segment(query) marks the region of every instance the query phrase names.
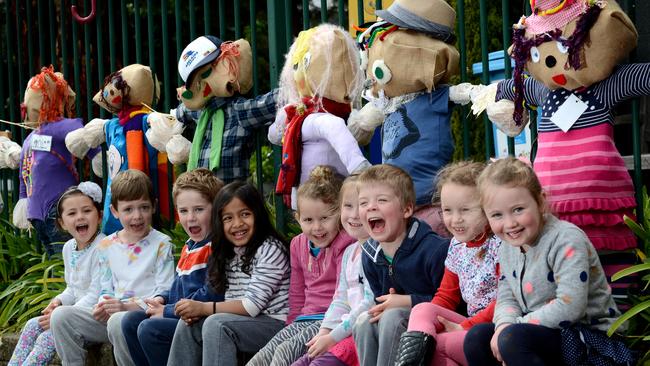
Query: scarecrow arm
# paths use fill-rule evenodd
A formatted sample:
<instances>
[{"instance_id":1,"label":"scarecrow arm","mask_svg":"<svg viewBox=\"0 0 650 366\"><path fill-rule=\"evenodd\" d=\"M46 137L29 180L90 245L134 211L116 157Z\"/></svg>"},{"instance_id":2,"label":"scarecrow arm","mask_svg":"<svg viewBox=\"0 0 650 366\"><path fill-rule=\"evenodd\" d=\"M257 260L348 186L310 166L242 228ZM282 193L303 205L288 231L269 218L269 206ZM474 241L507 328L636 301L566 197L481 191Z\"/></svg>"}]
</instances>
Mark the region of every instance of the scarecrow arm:
<instances>
[{"instance_id":1,"label":"scarecrow arm","mask_svg":"<svg viewBox=\"0 0 650 366\"><path fill-rule=\"evenodd\" d=\"M255 129L264 127L268 125L270 121L274 120L277 110L276 100L277 102L278 89L273 89L273 90L263 95L250 99L240 98L232 103L233 111L241 127L247 129Z\"/></svg>"},{"instance_id":2,"label":"scarecrow arm","mask_svg":"<svg viewBox=\"0 0 650 366\"><path fill-rule=\"evenodd\" d=\"M15 142L3 136L0 136L0 169L3 168L16 169L19 167L21 150L21 146Z\"/></svg>"},{"instance_id":3,"label":"scarecrow arm","mask_svg":"<svg viewBox=\"0 0 650 366\"><path fill-rule=\"evenodd\" d=\"M364 169L368 164L352 134L347 130L344 120L338 117L328 114L321 114L313 118L305 121L303 125L303 137L310 135L311 139L325 139L337 153L341 161L346 167L349 174Z\"/></svg>"},{"instance_id":4,"label":"scarecrow arm","mask_svg":"<svg viewBox=\"0 0 650 366\"><path fill-rule=\"evenodd\" d=\"M612 75L595 86L595 92L606 105L612 107L624 100L635 97L650 95L650 63L641 63L639 64L631 64L623 65L617 68Z\"/></svg>"},{"instance_id":5,"label":"scarecrow arm","mask_svg":"<svg viewBox=\"0 0 650 366\"><path fill-rule=\"evenodd\" d=\"M383 123L385 116L382 112L371 103L368 103L359 110L353 110L348 119L348 129L359 145L364 146L368 144L374 134L375 129Z\"/></svg>"},{"instance_id":6,"label":"scarecrow arm","mask_svg":"<svg viewBox=\"0 0 650 366\"><path fill-rule=\"evenodd\" d=\"M282 140L286 126L286 119L287 117L285 109L280 109L277 113L274 123L270 125L267 137L270 143L281 146L282 144Z\"/></svg>"},{"instance_id":7,"label":"scarecrow arm","mask_svg":"<svg viewBox=\"0 0 650 366\"><path fill-rule=\"evenodd\" d=\"M67 134L65 140L66 148L76 157L81 159L85 157L89 150L98 148L105 140L104 126L108 119L99 119L97 118L92 120L82 128L77 129ZM97 155L98 150L91 153L91 157Z\"/></svg>"},{"instance_id":8,"label":"scarecrow arm","mask_svg":"<svg viewBox=\"0 0 650 366\"><path fill-rule=\"evenodd\" d=\"M524 80L524 99L527 104L539 106L543 104L547 96L550 91L543 83L539 82L530 76ZM514 101L515 99L514 79L506 79L497 83L497 88L495 97L495 101L506 99Z\"/></svg>"}]
</instances>

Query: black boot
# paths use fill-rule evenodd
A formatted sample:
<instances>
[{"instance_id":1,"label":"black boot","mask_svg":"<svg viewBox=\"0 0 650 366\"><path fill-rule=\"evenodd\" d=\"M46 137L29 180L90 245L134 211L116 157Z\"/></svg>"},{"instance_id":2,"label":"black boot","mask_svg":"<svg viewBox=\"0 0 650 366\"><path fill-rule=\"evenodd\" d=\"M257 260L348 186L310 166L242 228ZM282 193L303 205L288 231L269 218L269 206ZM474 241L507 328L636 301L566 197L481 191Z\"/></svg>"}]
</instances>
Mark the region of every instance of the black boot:
<instances>
[{"instance_id":1,"label":"black boot","mask_svg":"<svg viewBox=\"0 0 650 366\"><path fill-rule=\"evenodd\" d=\"M431 361L432 355L436 345L436 341L431 335L418 331L407 331L401 335L396 360L395 366L429 366Z\"/></svg>"}]
</instances>

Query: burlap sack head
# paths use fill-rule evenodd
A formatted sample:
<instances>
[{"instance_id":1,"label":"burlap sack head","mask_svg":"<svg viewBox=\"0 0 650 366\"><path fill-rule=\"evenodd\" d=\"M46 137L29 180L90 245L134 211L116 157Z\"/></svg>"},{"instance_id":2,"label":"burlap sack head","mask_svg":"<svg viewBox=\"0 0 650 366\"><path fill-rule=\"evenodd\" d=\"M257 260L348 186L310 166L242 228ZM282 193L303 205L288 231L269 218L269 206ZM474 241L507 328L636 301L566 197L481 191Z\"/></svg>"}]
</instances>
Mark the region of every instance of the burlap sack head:
<instances>
[{"instance_id":1,"label":"burlap sack head","mask_svg":"<svg viewBox=\"0 0 650 366\"><path fill-rule=\"evenodd\" d=\"M246 40L241 39L233 42L222 42L221 47L221 52L219 57L209 64L202 66L195 71L196 75L188 89L186 85L177 89L178 95L183 104L190 110L198 110L204 107L212 97L232 97L235 93L246 94L253 86L252 73L252 53L250 45Z\"/></svg>"},{"instance_id":2,"label":"burlap sack head","mask_svg":"<svg viewBox=\"0 0 650 366\"><path fill-rule=\"evenodd\" d=\"M615 1L610 0L600 12L596 21L590 29L585 42L579 54L580 65L577 69L570 65L568 49L558 40L549 40L532 49L525 67L535 79L543 83L550 89L564 88L570 90L589 86L605 79L611 74L615 66L624 60L632 49L636 47L638 35L632 22ZM580 18L579 17L567 23L561 30L563 38L568 38L573 35ZM530 38L536 36L527 31L525 37Z\"/></svg>"},{"instance_id":3,"label":"burlap sack head","mask_svg":"<svg viewBox=\"0 0 650 366\"><path fill-rule=\"evenodd\" d=\"M106 77L103 88L93 97L93 101L103 108L111 113L118 113L124 108L131 106L139 106L143 103L151 106L157 103L160 93L160 85L156 77L148 66L137 64L132 64Z\"/></svg>"},{"instance_id":4,"label":"burlap sack head","mask_svg":"<svg viewBox=\"0 0 650 366\"><path fill-rule=\"evenodd\" d=\"M363 73L360 67L360 62L357 48L351 36L344 30L336 25L328 24L322 24L316 27L301 32L292 45L287 56L281 75L279 105L298 103L300 97L320 96L341 103L350 103L358 101L363 85Z\"/></svg>"},{"instance_id":5,"label":"burlap sack head","mask_svg":"<svg viewBox=\"0 0 650 366\"><path fill-rule=\"evenodd\" d=\"M63 76L60 72L54 72L52 66L42 68L41 72L29 80L24 96L25 122L33 126L46 122L52 122L57 121L66 116L69 117L74 117L74 107L76 95L65 80Z\"/></svg>"},{"instance_id":6,"label":"burlap sack head","mask_svg":"<svg viewBox=\"0 0 650 366\"><path fill-rule=\"evenodd\" d=\"M431 91L436 85L448 82L449 78L459 73L459 54L454 46L416 31L400 29L392 32L382 39L375 39L368 51L368 60L366 74L367 78L373 81L372 92L377 97L379 90L383 90L386 96L392 97L420 91Z\"/></svg>"}]
</instances>

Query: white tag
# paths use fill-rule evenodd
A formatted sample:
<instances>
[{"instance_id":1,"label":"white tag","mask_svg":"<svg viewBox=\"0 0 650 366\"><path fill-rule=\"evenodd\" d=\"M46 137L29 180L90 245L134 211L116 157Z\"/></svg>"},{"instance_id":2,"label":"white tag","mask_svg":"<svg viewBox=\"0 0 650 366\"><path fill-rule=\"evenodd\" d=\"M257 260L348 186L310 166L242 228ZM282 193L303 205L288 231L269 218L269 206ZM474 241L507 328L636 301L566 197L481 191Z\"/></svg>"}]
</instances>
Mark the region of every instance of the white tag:
<instances>
[{"instance_id":1,"label":"white tag","mask_svg":"<svg viewBox=\"0 0 650 366\"><path fill-rule=\"evenodd\" d=\"M52 136L42 135L34 135L31 140L31 149L33 150L49 152L51 149L52 140Z\"/></svg>"},{"instance_id":2,"label":"white tag","mask_svg":"<svg viewBox=\"0 0 650 366\"><path fill-rule=\"evenodd\" d=\"M552 122L565 132L567 132L579 118L587 109L588 105L573 94L572 93L557 110L550 119Z\"/></svg>"}]
</instances>

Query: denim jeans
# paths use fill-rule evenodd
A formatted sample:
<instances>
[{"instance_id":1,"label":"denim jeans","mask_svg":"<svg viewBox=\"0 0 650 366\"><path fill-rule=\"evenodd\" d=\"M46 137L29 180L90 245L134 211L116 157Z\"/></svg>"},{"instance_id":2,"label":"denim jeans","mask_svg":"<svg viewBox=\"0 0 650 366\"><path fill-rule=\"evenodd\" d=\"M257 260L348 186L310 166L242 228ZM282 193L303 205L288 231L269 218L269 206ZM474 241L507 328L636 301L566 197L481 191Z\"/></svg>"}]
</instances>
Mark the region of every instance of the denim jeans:
<instances>
[{"instance_id":1,"label":"denim jeans","mask_svg":"<svg viewBox=\"0 0 650 366\"><path fill-rule=\"evenodd\" d=\"M70 235L58 229L56 223L57 219L56 204L54 204L48 211L48 213L44 220L32 219L30 221L36 232L39 240L41 242L42 248L47 254L50 257L55 254L61 253L63 248L63 244L71 238Z\"/></svg>"},{"instance_id":2,"label":"denim jeans","mask_svg":"<svg viewBox=\"0 0 650 366\"><path fill-rule=\"evenodd\" d=\"M136 365L140 366L155 365L166 365L167 363L174 334L179 319L175 318L148 318L144 311L130 311L122 318L122 329L131 357Z\"/></svg>"}]
</instances>

